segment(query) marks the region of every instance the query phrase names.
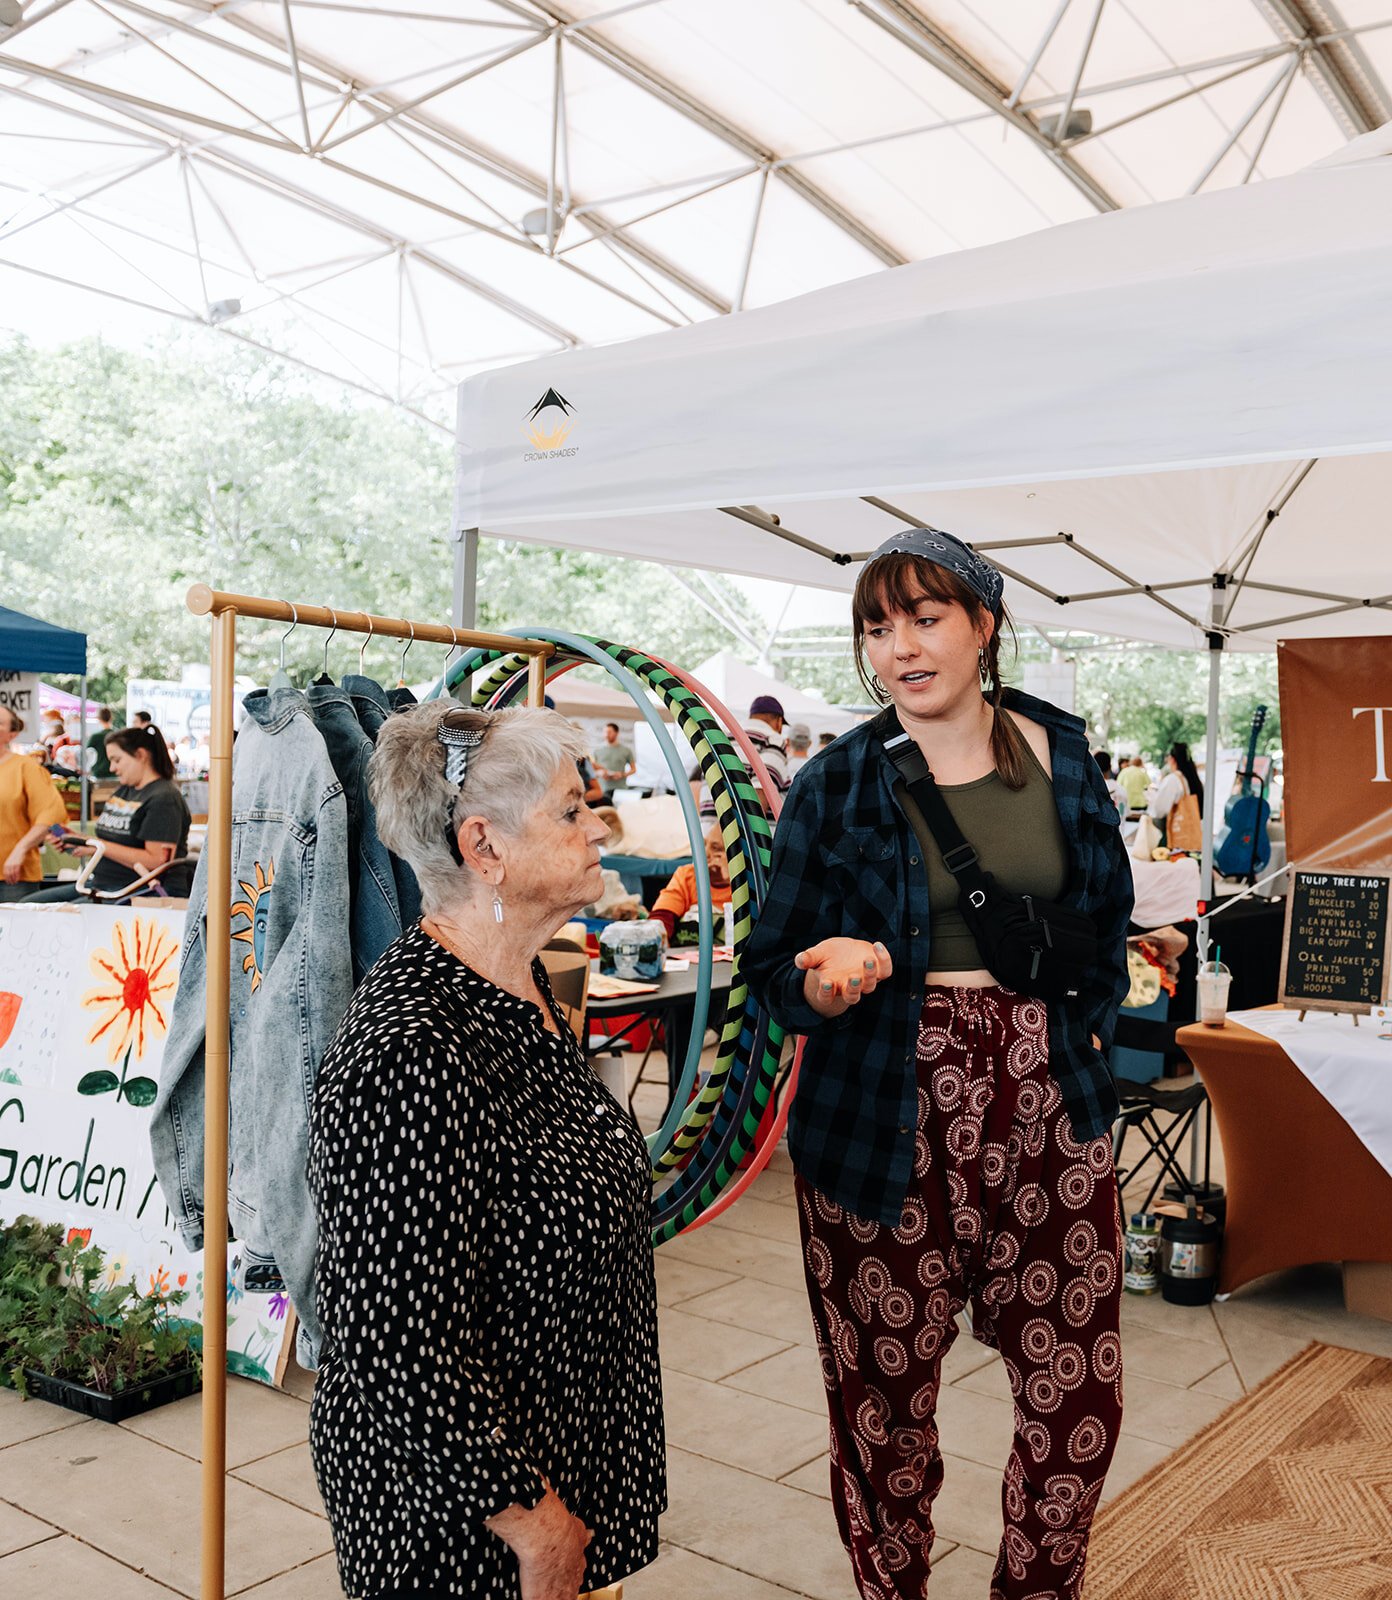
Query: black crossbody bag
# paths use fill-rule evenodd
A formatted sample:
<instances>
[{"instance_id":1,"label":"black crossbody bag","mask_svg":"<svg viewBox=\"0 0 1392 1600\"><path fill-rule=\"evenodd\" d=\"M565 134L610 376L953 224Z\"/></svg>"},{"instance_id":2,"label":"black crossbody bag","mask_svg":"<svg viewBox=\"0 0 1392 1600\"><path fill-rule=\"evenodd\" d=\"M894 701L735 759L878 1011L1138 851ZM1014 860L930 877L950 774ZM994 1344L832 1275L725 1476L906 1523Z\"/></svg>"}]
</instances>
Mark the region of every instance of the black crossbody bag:
<instances>
[{"instance_id":1,"label":"black crossbody bag","mask_svg":"<svg viewBox=\"0 0 1392 1600\"><path fill-rule=\"evenodd\" d=\"M892 710L880 720L879 732L885 749L902 778L959 889L959 907L987 969L1006 988L1044 1000L1062 1000L1079 994L1084 978L1096 963L1098 944L1096 926L1088 915L1036 896L1011 893L1001 889L981 867L976 851L964 838L917 744L903 732Z\"/></svg>"}]
</instances>

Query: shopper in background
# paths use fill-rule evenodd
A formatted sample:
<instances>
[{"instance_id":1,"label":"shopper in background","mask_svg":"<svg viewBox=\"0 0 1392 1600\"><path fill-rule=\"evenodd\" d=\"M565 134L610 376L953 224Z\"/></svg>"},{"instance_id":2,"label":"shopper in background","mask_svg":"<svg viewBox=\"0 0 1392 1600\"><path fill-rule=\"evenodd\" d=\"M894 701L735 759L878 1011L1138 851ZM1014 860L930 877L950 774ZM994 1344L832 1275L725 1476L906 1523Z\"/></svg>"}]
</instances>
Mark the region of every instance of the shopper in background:
<instances>
[{"instance_id":1,"label":"shopper in background","mask_svg":"<svg viewBox=\"0 0 1392 1600\"><path fill-rule=\"evenodd\" d=\"M1124 763L1118 775L1118 780L1126 794L1129 810L1136 811L1144 809L1150 784L1150 779L1141 755L1134 755L1129 761Z\"/></svg>"},{"instance_id":2,"label":"shopper in background","mask_svg":"<svg viewBox=\"0 0 1392 1600\"><path fill-rule=\"evenodd\" d=\"M0 881L0 904L28 898L43 879L38 845L50 827L67 824L66 804L40 760L16 753L11 747L26 726L21 716L10 708L0 706L0 861L3 865Z\"/></svg>"},{"instance_id":3,"label":"shopper in background","mask_svg":"<svg viewBox=\"0 0 1392 1600\"><path fill-rule=\"evenodd\" d=\"M147 710L138 710L133 714L132 725L138 729L147 729L153 726L153 714Z\"/></svg>"},{"instance_id":4,"label":"shopper in background","mask_svg":"<svg viewBox=\"0 0 1392 1600\"><path fill-rule=\"evenodd\" d=\"M163 864L186 856L191 815L174 775L167 742L158 727L117 730L106 738L107 755L119 785L98 819L94 835L105 847L86 886L103 893L124 889ZM173 868L159 880L166 895L187 896L191 877L189 867ZM58 903L79 898L75 884L62 884L29 897L30 903ZM92 855L93 845L72 846L74 856Z\"/></svg>"},{"instance_id":5,"label":"shopper in background","mask_svg":"<svg viewBox=\"0 0 1392 1600\"><path fill-rule=\"evenodd\" d=\"M677 943L677 930L686 916L698 906L698 893L695 867L689 863L678 867L654 903L652 919L663 923L670 942ZM731 901L732 893L727 852L719 825L707 829L704 841L710 880L713 907L718 912ZM723 928L717 917L715 943L720 944L724 939Z\"/></svg>"},{"instance_id":6,"label":"shopper in background","mask_svg":"<svg viewBox=\"0 0 1392 1600\"><path fill-rule=\"evenodd\" d=\"M1121 1423L1121 1227L1109 1132L1119 1104L1105 1056L1128 980L1124 940L1133 897L1120 834L1079 718L1001 685L1002 574L953 536L927 528L894 535L864 564L852 604L855 653L868 692L887 710L848 733L807 768L791 792L775 835L766 899L743 963L750 990L779 1025L806 1038L789 1131L805 1265L831 1420L831 1490L839 1528L864 1600L921 1600L929 1583L934 1504L946 1472L937 1419L942 1363L969 1303L973 1338L1001 1352L1014 1399L1014 1437L1003 1480L1005 1527L989 1591L1002 1600L1079 1600L1091 1526ZM1049 1002L1007 989L989 968L936 841L909 822L913 798L884 744L902 734L917 747L957 825L1004 892L1055 901L1094 924L1097 953L1072 973L1073 995Z\"/></svg>"},{"instance_id":7,"label":"shopper in background","mask_svg":"<svg viewBox=\"0 0 1392 1600\"><path fill-rule=\"evenodd\" d=\"M828 748L834 741L836 735L828 731L822 731L818 737L818 753Z\"/></svg>"},{"instance_id":8,"label":"shopper in background","mask_svg":"<svg viewBox=\"0 0 1392 1600\"><path fill-rule=\"evenodd\" d=\"M585 745L559 714L539 708L486 713L438 700L395 713L380 730L369 774L380 837L414 869L426 914L385 952L358 990L322 1063L312 1099L308 1177L320 1228L314 1285L325 1337L310 1417L311 1456L332 1530L344 1593L367 1600L566 1600L620 1580L655 1559L666 1488L650 1208L652 1171L642 1134L597 1078L553 999L538 952L567 920L602 893L599 847L608 829L583 803L577 766Z\"/></svg>"},{"instance_id":9,"label":"shopper in background","mask_svg":"<svg viewBox=\"0 0 1392 1600\"><path fill-rule=\"evenodd\" d=\"M593 762L595 770L603 789L603 799L610 800L614 793L636 769L632 749L620 741L620 726L614 722L607 722L605 728L603 741L593 750Z\"/></svg>"},{"instance_id":10,"label":"shopper in background","mask_svg":"<svg viewBox=\"0 0 1392 1600\"><path fill-rule=\"evenodd\" d=\"M1147 806L1148 815L1157 822L1163 838L1169 816L1174 806L1186 795L1195 795L1202 814L1204 799L1204 790L1187 744L1183 742L1175 742L1167 754L1163 776L1150 794Z\"/></svg>"},{"instance_id":11,"label":"shopper in background","mask_svg":"<svg viewBox=\"0 0 1392 1600\"><path fill-rule=\"evenodd\" d=\"M788 769L788 745L783 733L785 722L783 707L777 699L770 695L760 695L753 700L749 715L744 724L744 731L763 760L774 788L781 794L787 791L790 781Z\"/></svg>"},{"instance_id":12,"label":"shopper in background","mask_svg":"<svg viewBox=\"0 0 1392 1600\"><path fill-rule=\"evenodd\" d=\"M1093 752L1093 758L1098 767L1117 812L1118 820L1125 820L1129 807L1128 797L1125 790L1119 782L1113 772L1110 752L1103 750Z\"/></svg>"},{"instance_id":13,"label":"shopper in background","mask_svg":"<svg viewBox=\"0 0 1392 1600\"><path fill-rule=\"evenodd\" d=\"M788 731L788 744L789 752L787 766L789 785L807 761L810 755L811 737L810 729L804 724L799 723L791 725Z\"/></svg>"},{"instance_id":14,"label":"shopper in background","mask_svg":"<svg viewBox=\"0 0 1392 1600\"><path fill-rule=\"evenodd\" d=\"M112 731L113 713L110 707L102 706L97 713L98 729L86 739L86 750L90 753L88 767L91 778L108 781L113 775L106 751L106 740Z\"/></svg>"}]
</instances>

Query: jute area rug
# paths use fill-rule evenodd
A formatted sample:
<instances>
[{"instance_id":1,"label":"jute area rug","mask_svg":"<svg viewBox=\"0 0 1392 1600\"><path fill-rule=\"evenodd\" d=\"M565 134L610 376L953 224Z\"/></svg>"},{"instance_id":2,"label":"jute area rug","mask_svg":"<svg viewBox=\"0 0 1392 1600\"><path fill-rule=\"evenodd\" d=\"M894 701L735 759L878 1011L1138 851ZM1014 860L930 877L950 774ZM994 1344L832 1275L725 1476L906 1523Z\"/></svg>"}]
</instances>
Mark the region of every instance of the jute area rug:
<instances>
[{"instance_id":1,"label":"jute area rug","mask_svg":"<svg viewBox=\"0 0 1392 1600\"><path fill-rule=\"evenodd\" d=\"M1315 1342L1098 1514L1091 1541L1084 1600L1392 1600L1392 1361Z\"/></svg>"}]
</instances>

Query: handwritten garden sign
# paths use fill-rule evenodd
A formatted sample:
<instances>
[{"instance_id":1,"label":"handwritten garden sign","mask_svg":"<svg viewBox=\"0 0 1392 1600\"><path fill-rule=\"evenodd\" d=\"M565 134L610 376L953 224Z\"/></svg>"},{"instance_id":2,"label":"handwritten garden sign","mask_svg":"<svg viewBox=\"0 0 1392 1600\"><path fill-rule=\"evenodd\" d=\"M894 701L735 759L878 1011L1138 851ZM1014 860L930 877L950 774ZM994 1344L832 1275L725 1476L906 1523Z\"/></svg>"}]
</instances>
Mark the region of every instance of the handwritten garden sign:
<instances>
[{"instance_id":1,"label":"handwritten garden sign","mask_svg":"<svg viewBox=\"0 0 1392 1600\"><path fill-rule=\"evenodd\" d=\"M106 1252L112 1282L134 1276L141 1288L190 1292L179 1314L202 1320L203 1256L184 1247L156 1180L149 1148L149 1110L156 1096L185 920L185 911L91 906L26 908L0 908L0 1222L25 1214L62 1225ZM227 1281L228 1371L273 1384L289 1308L284 1296L245 1295Z\"/></svg>"}]
</instances>

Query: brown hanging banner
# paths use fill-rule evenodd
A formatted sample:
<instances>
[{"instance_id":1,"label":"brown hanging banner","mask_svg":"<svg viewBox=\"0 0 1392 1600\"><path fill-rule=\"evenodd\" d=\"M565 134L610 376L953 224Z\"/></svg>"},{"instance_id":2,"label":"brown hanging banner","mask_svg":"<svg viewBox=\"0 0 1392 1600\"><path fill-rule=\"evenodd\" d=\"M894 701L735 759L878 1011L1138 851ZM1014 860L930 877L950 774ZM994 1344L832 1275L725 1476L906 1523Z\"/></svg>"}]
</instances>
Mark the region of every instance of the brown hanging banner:
<instances>
[{"instance_id":1,"label":"brown hanging banner","mask_svg":"<svg viewBox=\"0 0 1392 1600\"><path fill-rule=\"evenodd\" d=\"M1280 640L1278 661L1284 765L1284 812L1288 858L1293 864L1392 873L1392 636L1345 639Z\"/></svg>"}]
</instances>

